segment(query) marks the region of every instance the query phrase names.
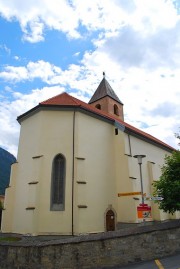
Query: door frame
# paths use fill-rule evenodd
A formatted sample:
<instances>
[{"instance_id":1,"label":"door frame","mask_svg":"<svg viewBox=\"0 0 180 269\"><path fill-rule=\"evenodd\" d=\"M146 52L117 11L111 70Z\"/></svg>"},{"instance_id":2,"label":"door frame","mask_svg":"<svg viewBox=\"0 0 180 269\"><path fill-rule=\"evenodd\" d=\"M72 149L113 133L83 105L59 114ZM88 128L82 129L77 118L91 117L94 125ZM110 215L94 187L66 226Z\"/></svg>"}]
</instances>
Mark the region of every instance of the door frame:
<instances>
[{"instance_id":1,"label":"door frame","mask_svg":"<svg viewBox=\"0 0 180 269\"><path fill-rule=\"evenodd\" d=\"M107 227L106 218L108 211L111 211L109 210L113 211L114 215L114 227L115 229L113 230L116 230L117 218L117 214L115 210L112 206L113 205L109 205L105 211L104 214L104 229L107 233Z\"/></svg>"}]
</instances>

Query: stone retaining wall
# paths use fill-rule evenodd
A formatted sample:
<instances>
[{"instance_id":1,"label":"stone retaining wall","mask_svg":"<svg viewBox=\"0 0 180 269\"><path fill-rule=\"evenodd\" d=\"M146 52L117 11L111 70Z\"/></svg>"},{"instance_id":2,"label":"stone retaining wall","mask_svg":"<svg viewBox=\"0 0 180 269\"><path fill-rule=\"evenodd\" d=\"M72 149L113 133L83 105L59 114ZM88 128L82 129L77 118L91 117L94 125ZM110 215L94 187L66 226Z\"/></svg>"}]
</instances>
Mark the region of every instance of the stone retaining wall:
<instances>
[{"instance_id":1,"label":"stone retaining wall","mask_svg":"<svg viewBox=\"0 0 180 269\"><path fill-rule=\"evenodd\" d=\"M159 258L180 252L180 220L173 220L175 221L166 222L149 226L145 226L127 229L123 229L118 231L91 235L86 235L70 238L47 241L35 240L28 240L11 243L0 242L0 269L64 269L71 268L75 269L88 268L109 268L118 265L120 266L132 263Z\"/></svg>"}]
</instances>

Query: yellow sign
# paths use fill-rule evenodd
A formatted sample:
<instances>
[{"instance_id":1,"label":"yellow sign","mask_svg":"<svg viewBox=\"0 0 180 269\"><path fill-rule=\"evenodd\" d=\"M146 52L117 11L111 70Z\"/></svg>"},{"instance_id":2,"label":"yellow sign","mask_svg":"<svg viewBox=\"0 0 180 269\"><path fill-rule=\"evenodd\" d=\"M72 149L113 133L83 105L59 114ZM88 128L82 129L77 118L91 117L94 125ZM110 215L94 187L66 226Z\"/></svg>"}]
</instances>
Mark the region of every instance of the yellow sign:
<instances>
[{"instance_id":1,"label":"yellow sign","mask_svg":"<svg viewBox=\"0 0 180 269\"><path fill-rule=\"evenodd\" d=\"M130 192L128 193L118 193L118 197L123 196L137 195L141 195L141 192ZM144 193L144 195L145 195L145 194Z\"/></svg>"}]
</instances>

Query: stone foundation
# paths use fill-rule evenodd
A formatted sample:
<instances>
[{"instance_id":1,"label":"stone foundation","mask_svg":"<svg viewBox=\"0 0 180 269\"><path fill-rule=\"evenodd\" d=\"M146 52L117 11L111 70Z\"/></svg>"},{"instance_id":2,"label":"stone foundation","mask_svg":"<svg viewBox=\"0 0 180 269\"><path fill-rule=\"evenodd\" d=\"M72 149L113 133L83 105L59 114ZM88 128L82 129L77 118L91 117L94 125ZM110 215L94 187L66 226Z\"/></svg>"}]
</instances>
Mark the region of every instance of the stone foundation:
<instances>
[{"instance_id":1,"label":"stone foundation","mask_svg":"<svg viewBox=\"0 0 180 269\"><path fill-rule=\"evenodd\" d=\"M9 243L0 241L0 269L66 269L71 268L75 269L88 268L108 268L119 265L120 266L142 261L165 257L166 256L175 254L180 252L180 219L172 221L145 226L122 229L118 231L112 232L87 235L61 239L55 239L40 240L40 238L21 240L15 243Z\"/></svg>"}]
</instances>

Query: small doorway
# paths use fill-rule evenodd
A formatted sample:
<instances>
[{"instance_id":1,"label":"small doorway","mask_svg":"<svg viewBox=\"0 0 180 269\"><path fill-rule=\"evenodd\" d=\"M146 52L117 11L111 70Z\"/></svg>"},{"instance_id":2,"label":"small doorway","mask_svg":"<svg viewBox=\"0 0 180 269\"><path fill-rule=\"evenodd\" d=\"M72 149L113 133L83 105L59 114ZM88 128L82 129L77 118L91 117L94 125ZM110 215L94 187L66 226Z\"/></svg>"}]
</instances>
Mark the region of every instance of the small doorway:
<instances>
[{"instance_id":1,"label":"small doorway","mask_svg":"<svg viewBox=\"0 0 180 269\"><path fill-rule=\"evenodd\" d=\"M106 231L114 231L115 229L115 215L113 211L113 209L112 211L111 209L107 211L106 216Z\"/></svg>"}]
</instances>

